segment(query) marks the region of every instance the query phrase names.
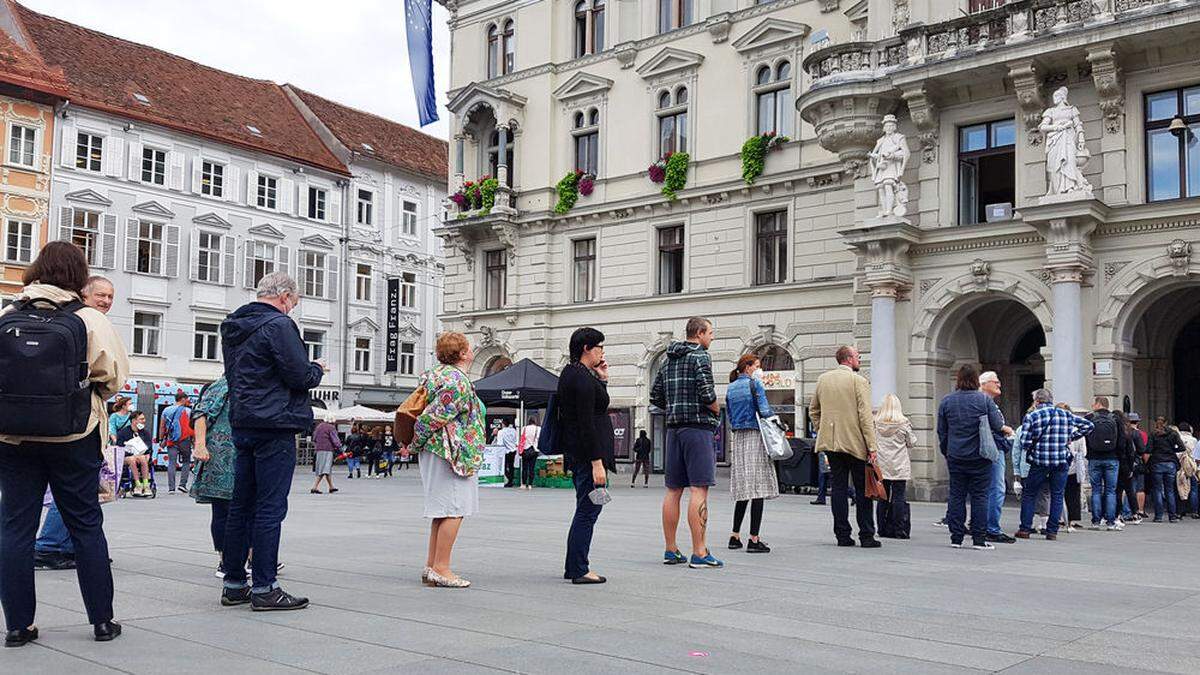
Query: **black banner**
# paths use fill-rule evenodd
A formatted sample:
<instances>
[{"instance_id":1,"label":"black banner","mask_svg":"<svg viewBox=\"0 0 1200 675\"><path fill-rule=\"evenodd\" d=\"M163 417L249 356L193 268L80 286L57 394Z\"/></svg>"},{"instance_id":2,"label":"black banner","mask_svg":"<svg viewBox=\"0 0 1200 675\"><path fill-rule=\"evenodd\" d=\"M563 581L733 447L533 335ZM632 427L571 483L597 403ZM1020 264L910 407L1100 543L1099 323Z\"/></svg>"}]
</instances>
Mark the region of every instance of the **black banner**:
<instances>
[{"instance_id":1,"label":"black banner","mask_svg":"<svg viewBox=\"0 0 1200 675\"><path fill-rule=\"evenodd\" d=\"M386 354L385 365L385 372L398 372L399 344L399 330L400 278L388 278L387 283Z\"/></svg>"}]
</instances>

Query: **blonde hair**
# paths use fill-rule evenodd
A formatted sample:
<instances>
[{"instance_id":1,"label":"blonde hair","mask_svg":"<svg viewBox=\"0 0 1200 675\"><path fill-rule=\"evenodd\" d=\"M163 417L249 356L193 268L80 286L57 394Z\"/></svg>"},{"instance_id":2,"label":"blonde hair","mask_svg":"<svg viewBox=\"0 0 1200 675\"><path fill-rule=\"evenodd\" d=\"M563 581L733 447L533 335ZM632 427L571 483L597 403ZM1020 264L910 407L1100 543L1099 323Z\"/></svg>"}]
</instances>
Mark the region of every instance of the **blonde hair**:
<instances>
[{"instance_id":1,"label":"blonde hair","mask_svg":"<svg viewBox=\"0 0 1200 675\"><path fill-rule=\"evenodd\" d=\"M876 422L885 423L901 423L908 422L908 418L903 414L900 399L894 394L886 394L875 417Z\"/></svg>"}]
</instances>

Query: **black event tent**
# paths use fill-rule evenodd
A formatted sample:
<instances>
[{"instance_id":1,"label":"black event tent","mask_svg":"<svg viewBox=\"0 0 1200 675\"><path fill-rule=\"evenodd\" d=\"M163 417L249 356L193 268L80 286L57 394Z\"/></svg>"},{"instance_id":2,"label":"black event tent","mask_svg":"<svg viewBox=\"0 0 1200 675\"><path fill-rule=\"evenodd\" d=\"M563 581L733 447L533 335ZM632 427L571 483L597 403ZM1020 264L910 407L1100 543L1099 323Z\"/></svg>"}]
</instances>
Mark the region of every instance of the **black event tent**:
<instances>
[{"instance_id":1,"label":"black event tent","mask_svg":"<svg viewBox=\"0 0 1200 675\"><path fill-rule=\"evenodd\" d=\"M500 372L475 381L474 386L479 397L487 406L507 406L529 408L541 408L546 406L551 395L557 391L558 377L526 357Z\"/></svg>"}]
</instances>

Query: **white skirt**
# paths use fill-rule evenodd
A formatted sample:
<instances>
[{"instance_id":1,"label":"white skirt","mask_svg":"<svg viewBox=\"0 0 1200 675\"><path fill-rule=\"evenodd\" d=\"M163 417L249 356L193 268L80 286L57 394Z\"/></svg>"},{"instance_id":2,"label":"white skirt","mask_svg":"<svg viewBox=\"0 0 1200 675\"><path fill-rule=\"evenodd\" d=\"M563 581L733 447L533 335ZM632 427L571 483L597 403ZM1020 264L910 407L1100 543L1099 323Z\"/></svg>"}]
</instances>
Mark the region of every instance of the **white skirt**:
<instances>
[{"instance_id":1,"label":"white skirt","mask_svg":"<svg viewBox=\"0 0 1200 675\"><path fill-rule=\"evenodd\" d=\"M464 517L474 515L478 510L478 499L479 489L477 476L463 477L455 473L448 461L439 456L427 451L421 451L419 459L419 464L424 495L424 517L431 518Z\"/></svg>"}]
</instances>

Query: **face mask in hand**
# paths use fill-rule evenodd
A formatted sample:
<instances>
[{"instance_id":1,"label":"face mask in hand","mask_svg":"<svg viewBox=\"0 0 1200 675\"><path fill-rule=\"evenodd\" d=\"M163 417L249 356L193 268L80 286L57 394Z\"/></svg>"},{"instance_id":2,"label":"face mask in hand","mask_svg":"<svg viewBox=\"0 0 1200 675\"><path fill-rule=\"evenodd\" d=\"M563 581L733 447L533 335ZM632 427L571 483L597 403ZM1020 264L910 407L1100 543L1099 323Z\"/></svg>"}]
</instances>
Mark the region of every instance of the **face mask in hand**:
<instances>
[{"instance_id":1,"label":"face mask in hand","mask_svg":"<svg viewBox=\"0 0 1200 675\"><path fill-rule=\"evenodd\" d=\"M144 423L137 423L135 426L136 429L140 431L141 430L145 427Z\"/></svg>"},{"instance_id":2,"label":"face mask in hand","mask_svg":"<svg viewBox=\"0 0 1200 675\"><path fill-rule=\"evenodd\" d=\"M763 381L764 377L762 369L757 369L752 373L751 377L759 381Z\"/></svg>"}]
</instances>

